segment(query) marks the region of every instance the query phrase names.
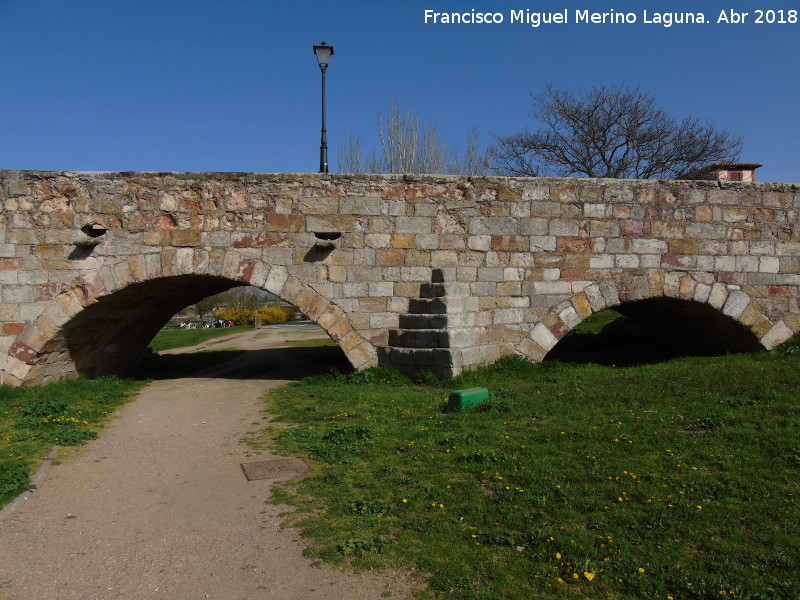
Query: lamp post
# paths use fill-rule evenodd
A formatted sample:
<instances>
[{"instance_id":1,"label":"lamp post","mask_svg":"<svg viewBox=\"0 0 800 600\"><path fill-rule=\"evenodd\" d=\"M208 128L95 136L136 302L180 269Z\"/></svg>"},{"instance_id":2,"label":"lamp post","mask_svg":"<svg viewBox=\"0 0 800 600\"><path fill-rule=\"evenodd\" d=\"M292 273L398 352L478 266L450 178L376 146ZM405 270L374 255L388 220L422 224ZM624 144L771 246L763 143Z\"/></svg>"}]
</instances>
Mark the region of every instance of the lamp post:
<instances>
[{"instance_id":1,"label":"lamp post","mask_svg":"<svg viewBox=\"0 0 800 600\"><path fill-rule=\"evenodd\" d=\"M319 45L314 45L313 49L318 61L322 77L322 122L321 135L320 158L320 173L328 173L328 167L326 127L325 96L325 75L331 57L334 53L333 46L328 46L324 41Z\"/></svg>"}]
</instances>

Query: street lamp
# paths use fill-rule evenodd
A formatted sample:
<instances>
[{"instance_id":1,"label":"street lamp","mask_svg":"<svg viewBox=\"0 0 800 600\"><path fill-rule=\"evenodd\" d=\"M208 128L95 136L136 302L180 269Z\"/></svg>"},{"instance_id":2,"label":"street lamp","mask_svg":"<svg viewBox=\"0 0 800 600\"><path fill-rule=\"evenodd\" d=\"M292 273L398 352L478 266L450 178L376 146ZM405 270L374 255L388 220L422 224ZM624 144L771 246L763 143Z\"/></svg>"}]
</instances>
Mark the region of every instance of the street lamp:
<instances>
[{"instance_id":1,"label":"street lamp","mask_svg":"<svg viewBox=\"0 0 800 600\"><path fill-rule=\"evenodd\" d=\"M328 173L328 166L326 128L325 95L325 74L331 57L334 53L333 46L328 46L324 41L319 45L314 45L313 49L318 61L322 77L322 124L321 135L320 158L320 173Z\"/></svg>"}]
</instances>

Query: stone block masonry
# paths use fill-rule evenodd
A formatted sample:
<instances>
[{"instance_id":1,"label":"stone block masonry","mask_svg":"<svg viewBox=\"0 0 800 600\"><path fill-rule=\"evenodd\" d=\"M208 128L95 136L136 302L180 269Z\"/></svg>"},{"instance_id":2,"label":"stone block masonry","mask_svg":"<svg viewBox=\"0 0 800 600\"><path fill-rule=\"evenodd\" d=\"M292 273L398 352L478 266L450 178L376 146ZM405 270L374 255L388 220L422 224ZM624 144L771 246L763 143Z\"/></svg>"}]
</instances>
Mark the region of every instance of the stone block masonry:
<instances>
[{"instance_id":1,"label":"stone block masonry","mask_svg":"<svg viewBox=\"0 0 800 600\"><path fill-rule=\"evenodd\" d=\"M35 384L80 372L89 374L122 373L134 367L150 339L173 313L203 297L243 283L267 290L295 305L330 334L357 369L385 363L405 371L430 370L443 377L515 352L540 361L569 330L595 311L660 298L691 306L704 305L769 349L800 331L800 187L790 184L490 177L216 173L111 173L0 171L0 382L10 385Z\"/></svg>"}]
</instances>

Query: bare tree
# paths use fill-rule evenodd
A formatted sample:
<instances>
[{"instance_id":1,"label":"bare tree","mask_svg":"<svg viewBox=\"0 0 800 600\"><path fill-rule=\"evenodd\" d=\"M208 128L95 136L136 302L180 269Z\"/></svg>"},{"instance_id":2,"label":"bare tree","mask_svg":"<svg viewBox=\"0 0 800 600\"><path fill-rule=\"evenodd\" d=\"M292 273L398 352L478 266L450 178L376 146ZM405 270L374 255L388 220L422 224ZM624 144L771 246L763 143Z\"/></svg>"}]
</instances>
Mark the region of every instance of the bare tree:
<instances>
[{"instance_id":1,"label":"bare tree","mask_svg":"<svg viewBox=\"0 0 800 600\"><path fill-rule=\"evenodd\" d=\"M362 162L362 137L351 135L347 146L338 149L340 171L352 173L366 172L377 173L441 173L479 175L487 175L491 167L491 152L486 148L482 153L479 147L479 135L477 126L470 132L464 154L447 146L434 125L426 121L421 121L417 114L402 108L394 100L388 107L385 118L379 111L377 127L380 153L372 149Z\"/></svg>"},{"instance_id":2,"label":"bare tree","mask_svg":"<svg viewBox=\"0 0 800 600\"><path fill-rule=\"evenodd\" d=\"M447 173L454 174L461 174L487 176L492 168L493 154L493 148L485 148L481 150L479 142L479 129L475 124L468 134L466 140L465 150L463 154L456 151L450 152L447 157L448 158Z\"/></svg>"},{"instance_id":3,"label":"bare tree","mask_svg":"<svg viewBox=\"0 0 800 600\"><path fill-rule=\"evenodd\" d=\"M543 124L540 129L497 138L499 148L496 152L497 170L505 174L519 176L540 176L544 175L622 178L678 178L709 162L737 160L741 150L742 138L733 136L726 130L718 130L712 122L701 123L696 119L688 117L679 122L657 106L653 96L636 88L599 86L577 95L572 92L557 89L548 84L540 95L532 95L534 110L531 116Z\"/></svg>"},{"instance_id":4,"label":"bare tree","mask_svg":"<svg viewBox=\"0 0 800 600\"><path fill-rule=\"evenodd\" d=\"M363 172L362 159L362 140L361 136L351 135L346 146L339 146L338 151L338 162L340 171L346 173L359 173Z\"/></svg>"},{"instance_id":5,"label":"bare tree","mask_svg":"<svg viewBox=\"0 0 800 600\"><path fill-rule=\"evenodd\" d=\"M226 292L225 291L227 308L234 308L248 310L255 310L264 304L266 300L266 293L258 288L251 286L242 286L240 287L235 287Z\"/></svg>"},{"instance_id":6,"label":"bare tree","mask_svg":"<svg viewBox=\"0 0 800 600\"><path fill-rule=\"evenodd\" d=\"M380 112L378 118L378 133L383 160L379 164L382 173L441 173L443 169L445 150L438 138L436 127L427 122L421 123L419 117L408 110L402 110L395 101L388 108L385 123Z\"/></svg>"}]
</instances>

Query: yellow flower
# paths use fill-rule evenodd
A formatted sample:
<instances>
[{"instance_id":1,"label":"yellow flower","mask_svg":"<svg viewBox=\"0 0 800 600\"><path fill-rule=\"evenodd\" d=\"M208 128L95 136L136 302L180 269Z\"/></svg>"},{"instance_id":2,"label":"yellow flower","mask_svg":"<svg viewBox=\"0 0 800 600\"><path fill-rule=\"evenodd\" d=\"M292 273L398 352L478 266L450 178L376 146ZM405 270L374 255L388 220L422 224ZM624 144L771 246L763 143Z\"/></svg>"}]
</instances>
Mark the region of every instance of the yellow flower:
<instances>
[{"instance_id":1,"label":"yellow flower","mask_svg":"<svg viewBox=\"0 0 800 600\"><path fill-rule=\"evenodd\" d=\"M402 501L403 503L407 503L409 501L405 498L403 498Z\"/></svg>"},{"instance_id":2,"label":"yellow flower","mask_svg":"<svg viewBox=\"0 0 800 600\"><path fill-rule=\"evenodd\" d=\"M579 579L579 577L578 573L573 573L573 579Z\"/></svg>"},{"instance_id":3,"label":"yellow flower","mask_svg":"<svg viewBox=\"0 0 800 600\"><path fill-rule=\"evenodd\" d=\"M592 581L595 577L595 573L588 572L584 572L584 575L588 581Z\"/></svg>"},{"instance_id":4,"label":"yellow flower","mask_svg":"<svg viewBox=\"0 0 800 600\"><path fill-rule=\"evenodd\" d=\"M557 559L561 559L562 557L563 556L559 553L556 553L555 556Z\"/></svg>"},{"instance_id":5,"label":"yellow flower","mask_svg":"<svg viewBox=\"0 0 800 600\"><path fill-rule=\"evenodd\" d=\"M645 569L640 567L641 568L638 568L639 573L645 573Z\"/></svg>"}]
</instances>

